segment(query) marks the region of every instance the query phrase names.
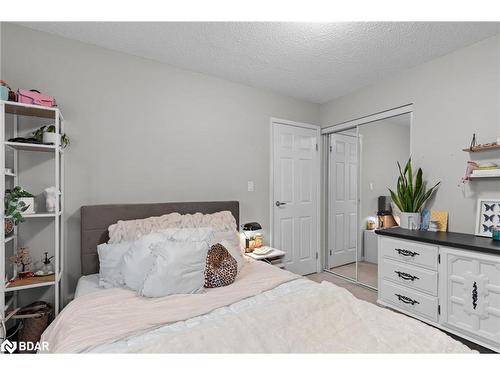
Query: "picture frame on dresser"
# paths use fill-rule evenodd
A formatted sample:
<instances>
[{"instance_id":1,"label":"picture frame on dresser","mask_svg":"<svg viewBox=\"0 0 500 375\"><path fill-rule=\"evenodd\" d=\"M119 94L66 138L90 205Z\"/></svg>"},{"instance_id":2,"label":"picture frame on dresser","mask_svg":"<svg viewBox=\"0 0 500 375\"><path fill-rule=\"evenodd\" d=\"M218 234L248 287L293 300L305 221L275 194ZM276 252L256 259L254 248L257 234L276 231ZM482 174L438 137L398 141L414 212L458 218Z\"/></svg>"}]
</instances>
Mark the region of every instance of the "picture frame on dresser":
<instances>
[{"instance_id":1,"label":"picture frame on dresser","mask_svg":"<svg viewBox=\"0 0 500 375\"><path fill-rule=\"evenodd\" d=\"M500 225L500 199L490 199L480 198L477 202L477 211L476 224L475 235L485 237L492 237L492 230L494 226Z\"/></svg>"}]
</instances>

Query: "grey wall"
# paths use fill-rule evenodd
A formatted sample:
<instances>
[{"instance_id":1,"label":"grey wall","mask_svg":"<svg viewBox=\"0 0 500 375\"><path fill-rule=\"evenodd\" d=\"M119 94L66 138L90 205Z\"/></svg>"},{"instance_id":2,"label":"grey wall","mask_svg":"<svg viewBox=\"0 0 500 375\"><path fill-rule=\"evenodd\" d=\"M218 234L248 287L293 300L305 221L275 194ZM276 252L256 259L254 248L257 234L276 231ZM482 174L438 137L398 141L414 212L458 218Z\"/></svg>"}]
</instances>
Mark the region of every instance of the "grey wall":
<instances>
[{"instance_id":1,"label":"grey wall","mask_svg":"<svg viewBox=\"0 0 500 375\"><path fill-rule=\"evenodd\" d=\"M361 174L360 196L361 200L360 214L362 229L366 228L365 218L369 216L376 216L378 209L378 197L382 195L389 195L388 187L395 190L398 174L396 162L399 161L403 166L410 154L410 117L406 115L408 123L406 126L395 124L385 120L382 120L359 126L359 133L362 137ZM370 183L373 183L373 189L370 189Z\"/></svg>"},{"instance_id":2,"label":"grey wall","mask_svg":"<svg viewBox=\"0 0 500 375\"><path fill-rule=\"evenodd\" d=\"M66 294L71 293L80 274L79 245L79 209L82 205L103 203L188 201L205 200L240 200L241 221L259 221L266 230L269 225L270 116L312 123L319 123L319 105L297 100L273 93L178 69L162 64L4 23L2 33L2 66L4 78L14 87L37 88L55 96L66 119L67 132L73 142L66 154L67 279ZM247 180L255 181L255 192L247 192Z\"/></svg>"},{"instance_id":3,"label":"grey wall","mask_svg":"<svg viewBox=\"0 0 500 375\"><path fill-rule=\"evenodd\" d=\"M431 182L438 180L442 183L432 207L437 210L450 211L449 230L470 233L474 232L477 199L481 197L500 198L500 183L496 180L481 180L473 182L464 187L459 186L460 179L463 175L469 155L461 150L470 143L472 132L477 134L479 142L483 143L495 140L500 136L500 36L495 36L405 72L397 76L322 105L320 109L322 126L328 126L411 103L414 103L414 112L411 144L414 163L423 168L425 177ZM486 154L474 154L473 158L487 158L500 159L499 151Z\"/></svg>"}]
</instances>

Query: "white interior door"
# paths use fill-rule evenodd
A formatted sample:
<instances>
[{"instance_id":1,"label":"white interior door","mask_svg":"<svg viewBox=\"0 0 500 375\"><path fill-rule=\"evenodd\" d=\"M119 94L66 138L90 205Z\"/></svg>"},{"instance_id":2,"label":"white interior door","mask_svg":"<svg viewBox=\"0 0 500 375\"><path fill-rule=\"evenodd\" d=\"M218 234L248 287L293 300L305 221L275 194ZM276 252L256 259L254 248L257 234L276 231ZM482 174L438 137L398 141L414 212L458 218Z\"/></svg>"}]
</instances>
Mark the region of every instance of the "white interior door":
<instances>
[{"instance_id":1,"label":"white interior door","mask_svg":"<svg viewBox=\"0 0 500 375\"><path fill-rule=\"evenodd\" d=\"M313 126L303 127L278 123L273 123L273 193L273 235L273 246L286 252L284 260L286 269L301 275L317 272L317 260L319 249L319 195L318 191L320 178L319 173L320 168L318 147L319 137L319 129Z\"/></svg>"},{"instance_id":2,"label":"white interior door","mask_svg":"<svg viewBox=\"0 0 500 375\"><path fill-rule=\"evenodd\" d=\"M358 231L357 221L358 191L358 140L356 136L350 136L336 133L330 135L329 170L329 195L328 199L329 203L328 246L328 267L331 268L354 262L356 261L356 255Z\"/></svg>"}]
</instances>

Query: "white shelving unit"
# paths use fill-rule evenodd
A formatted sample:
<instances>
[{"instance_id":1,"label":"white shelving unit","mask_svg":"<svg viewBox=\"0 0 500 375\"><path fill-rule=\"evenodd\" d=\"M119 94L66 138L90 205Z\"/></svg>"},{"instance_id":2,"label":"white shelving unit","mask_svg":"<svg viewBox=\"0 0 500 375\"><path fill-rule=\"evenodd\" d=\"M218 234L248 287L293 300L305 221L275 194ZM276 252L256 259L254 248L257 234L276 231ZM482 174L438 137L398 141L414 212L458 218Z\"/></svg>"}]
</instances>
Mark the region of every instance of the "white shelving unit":
<instances>
[{"instance_id":1,"label":"white shelving unit","mask_svg":"<svg viewBox=\"0 0 500 375\"><path fill-rule=\"evenodd\" d=\"M53 120L57 133L64 134L64 120L59 109L4 101L0 101L0 169L11 168L12 172L8 173L4 172L4 177L0 183L0 190L5 197L6 185L13 186L20 186L29 191L31 186L23 186L19 179L19 153L29 152L34 153L52 153L55 174L52 184L61 192L60 199L56 202L56 213L40 212L23 215L26 220L14 229L14 233L5 238L5 226L0 224L0 237L5 240L0 242L0 303L0 318L5 322L11 317L12 313L18 306L18 293L24 290L38 288L54 287L54 313L58 314L60 306L60 296L64 259L63 225L64 199L64 153L60 144L52 145L9 142L6 138L6 130L9 129L14 138L19 136L26 136L25 132L20 132L19 116L29 116L32 123L46 119ZM16 266L12 266L13 279L7 280L7 269L6 260L18 250L18 229L33 220L54 220L54 247L53 252L54 258L55 274L51 276L37 277L26 279L18 279ZM13 165L6 166L8 152L13 152ZM2 222L4 217L2 210Z\"/></svg>"}]
</instances>

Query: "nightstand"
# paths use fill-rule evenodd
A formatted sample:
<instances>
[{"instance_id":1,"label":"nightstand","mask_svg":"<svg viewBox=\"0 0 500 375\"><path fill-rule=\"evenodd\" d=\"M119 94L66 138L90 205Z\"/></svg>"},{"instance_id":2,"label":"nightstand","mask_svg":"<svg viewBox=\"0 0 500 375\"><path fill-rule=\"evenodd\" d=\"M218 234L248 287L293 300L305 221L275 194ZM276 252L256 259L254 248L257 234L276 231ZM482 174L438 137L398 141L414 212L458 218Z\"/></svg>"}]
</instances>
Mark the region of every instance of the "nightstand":
<instances>
[{"instance_id":1,"label":"nightstand","mask_svg":"<svg viewBox=\"0 0 500 375\"><path fill-rule=\"evenodd\" d=\"M246 255L253 259L261 261L264 261L270 264L278 267L283 269L285 268L285 264L283 263L283 259L286 253L284 251L277 249L272 248L272 249L273 250L268 253L263 255L259 255L252 253L248 253L244 254Z\"/></svg>"}]
</instances>

